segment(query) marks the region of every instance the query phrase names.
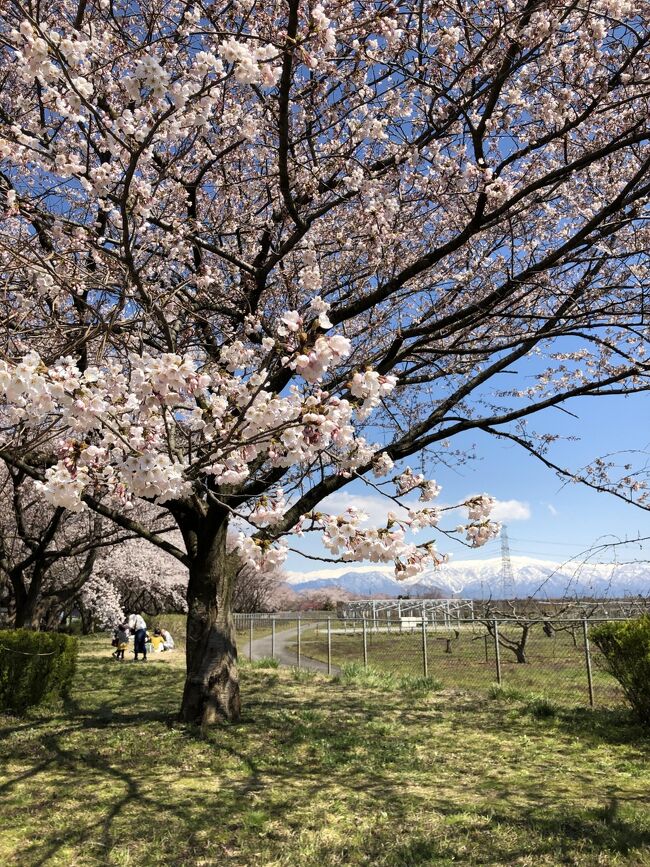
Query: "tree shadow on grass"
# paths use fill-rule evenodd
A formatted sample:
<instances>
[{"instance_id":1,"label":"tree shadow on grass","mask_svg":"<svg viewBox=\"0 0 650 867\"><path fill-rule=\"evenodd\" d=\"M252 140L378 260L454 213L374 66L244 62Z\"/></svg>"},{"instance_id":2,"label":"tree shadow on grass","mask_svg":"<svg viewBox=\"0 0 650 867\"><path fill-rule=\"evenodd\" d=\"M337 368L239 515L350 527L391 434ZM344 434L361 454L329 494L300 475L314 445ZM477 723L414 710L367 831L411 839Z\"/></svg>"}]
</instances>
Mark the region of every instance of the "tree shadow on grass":
<instances>
[{"instance_id":1,"label":"tree shadow on grass","mask_svg":"<svg viewBox=\"0 0 650 867\"><path fill-rule=\"evenodd\" d=\"M534 694L513 700L478 698L470 693L459 693L454 703L455 715L476 713L478 709L486 714L482 722L483 730L502 733L508 729L520 729L522 717L527 718L539 728L554 728L560 732L577 736L595 746L602 744L630 744L641 750L650 749L650 729L639 724L630 710L624 707L608 708L566 707L549 700L551 712L547 718L536 717Z\"/></svg>"},{"instance_id":2,"label":"tree shadow on grass","mask_svg":"<svg viewBox=\"0 0 650 867\"><path fill-rule=\"evenodd\" d=\"M383 804L399 816L400 791L391 774L375 773L371 779L364 768L336 768L336 762L327 764L327 776L323 776L323 753L295 758L292 752L312 742L323 744L332 737L334 707L324 697L306 708L303 701L289 697L269 701L262 682L249 695L242 722L201 733L199 729L175 724L173 712L132 709L129 702L138 703L138 695L125 696L110 683L96 696L75 696L65 704L65 713L45 718L30 731L32 752L44 757L27 770L14 773L1 790L7 816L19 821L26 802L36 811L52 798L60 819L53 825L43 824L21 851L21 867L41 867L84 850L87 863L103 863L114 847L139 840L156 850L156 841L167 840L167 851L159 863L185 865L206 854L217 856L237 845L247 826L255 837L273 822L289 827L297 813L329 787L354 789L356 805L369 811ZM363 743L363 733L353 731L350 721L340 725L330 751L343 761ZM186 796L182 784L174 797L156 792L150 782L160 779L189 783ZM347 712L362 720L368 714L349 695L342 700ZM153 851L136 855L141 864L159 864ZM261 805L250 798L273 789L273 794ZM162 678L156 688L165 694L171 682ZM147 687L149 682L133 680L132 686ZM146 705L156 704L156 696L150 696ZM166 744L165 730L174 743ZM23 735L22 726L14 732Z\"/></svg>"},{"instance_id":3,"label":"tree shadow on grass","mask_svg":"<svg viewBox=\"0 0 650 867\"><path fill-rule=\"evenodd\" d=\"M471 864L508 864L525 863L568 864L601 864L600 856L604 851L609 855L626 857L650 847L650 829L640 829L620 816L620 802L613 794L603 808L583 810L556 810L543 814L539 811L522 809L519 816L496 809L490 810L481 823L476 823L474 816L442 804L436 805L436 810L448 818L453 834L440 833L428 835L416 834L395 848L390 857L390 867L413 867L458 863L463 847L475 837L482 842L483 853L474 855ZM513 838L518 841L527 840L526 845L512 845ZM629 864L646 863L635 860ZM507 833L499 833L505 828Z\"/></svg>"},{"instance_id":4,"label":"tree shadow on grass","mask_svg":"<svg viewBox=\"0 0 650 867\"><path fill-rule=\"evenodd\" d=\"M393 736L385 715L399 696L319 680L307 703L302 688L279 682L277 673L256 672L247 686L242 722L205 731L174 722L183 674L177 667L107 666L103 660L91 660L80 669L81 686L60 712L16 725L12 732L29 743L8 757L20 767L0 788L5 815L19 823L26 809L42 815L51 807L53 820L41 823L20 850L20 867L75 863L91 864L126 863L128 858L142 865L193 865L201 861L246 866L267 863L255 854L266 845L283 853L305 830L312 831L330 820L329 804L338 805L349 824L384 814L394 829L410 828L414 814L437 813L443 826L443 836L413 831L404 841L387 832L353 843L315 843L307 861L296 851L296 865L347 863L350 848L375 866L462 863L463 855L454 835L457 830L469 838L489 837L490 859L514 864L518 857L551 857L561 844L583 846L594 856L598 847L619 854L650 843L648 834L622 817L614 795L602 810L565 812L550 797L529 799L526 810L513 811L514 797L528 796L533 788L486 793L477 802L458 797L455 804L437 791L408 790L405 784L419 773L418 744L408 738L444 715L444 697L436 696L398 705L403 734ZM492 832L502 824L516 833L517 846ZM497 708L482 718L488 729L499 730L499 712ZM470 811L480 809L488 817L480 827L472 824ZM122 861L110 854L126 846ZM4 729L10 741L11 726Z\"/></svg>"}]
</instances>

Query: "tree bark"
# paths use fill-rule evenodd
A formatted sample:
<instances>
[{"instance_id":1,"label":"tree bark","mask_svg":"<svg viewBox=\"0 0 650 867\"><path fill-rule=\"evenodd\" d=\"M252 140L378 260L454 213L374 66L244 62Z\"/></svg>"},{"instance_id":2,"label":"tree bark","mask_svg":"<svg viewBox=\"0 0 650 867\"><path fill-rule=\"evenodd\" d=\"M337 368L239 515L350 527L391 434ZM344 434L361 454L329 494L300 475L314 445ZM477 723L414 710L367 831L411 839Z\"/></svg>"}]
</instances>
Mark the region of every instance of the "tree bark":
<instances>
[{"instance_id":1,"label":"tree bark","mask_svg":"<svg viewBox=\"0 0 650 867\"><path fill-rule=\"evenodd\" d=\"M215 527L213 521L201 520L196 532L196 555L192 558L188 586L188 610L186 655L187 671L180 716L183 721L204 726L208 726L220 721L236 722L240 716L240 697L235 630L231 610L233 575L226 565L226 543L227 519L223 516Z\"/></svg>"},{"instance_id":2,"label":"tree bark","mask_svg":"<svg viewBox=\"0 0 650 867\"><path fill-rule=\"evenodd\" d=\"M33 570L28 589L22 572L11 575L11 579L14 590L15 609L14 628L39 630L40 613L38 604L40 589L42 585L42 574L37 570Z\"/></svg>"},{"instance_id":3,"label":"tree bark","mask_svg":"<svg viewBox=\"0 0 650 867\"><path fill-rule=\"evenodd\" d=\"M526 655L527 643L530 631L530 625L525 625L521 627L522 629L522 634L519 641L514 648L516 659L518 664L527 664L527 659Z\"/></svg>"}]
</instances>

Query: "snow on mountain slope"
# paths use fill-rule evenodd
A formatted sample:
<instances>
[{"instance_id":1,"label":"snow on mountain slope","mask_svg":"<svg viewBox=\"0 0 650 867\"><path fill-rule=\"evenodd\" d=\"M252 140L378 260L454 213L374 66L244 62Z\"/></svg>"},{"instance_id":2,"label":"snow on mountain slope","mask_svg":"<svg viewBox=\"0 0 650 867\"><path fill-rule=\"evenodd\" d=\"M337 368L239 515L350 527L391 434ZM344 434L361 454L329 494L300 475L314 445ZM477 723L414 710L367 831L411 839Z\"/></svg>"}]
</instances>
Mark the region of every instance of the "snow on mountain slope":
<instances>
[{"instance_id":1,"label":"snow on mountain slope","mask_svg":"<svg viewBox=\"0 0 650 867\"><path fill-rule=\"evenodd\" d=\"M323 590L329 587L337 587L362 596L395 596L408 593L419 596L429 588L439 590L445 595L459 595L476 598L511 596L513 591L504 587L501 577L501 558L492 558L483 560L466 560L447 564L436 570L430 570L415 578L402 582L397 581L390 566L358 565L316 570L304 573L289 573L288 582L294 590ZM564 564L524 557L512 556L514 595L519 597L556 598L566 596L594 596L598 597L645 594L650 593L650 565L643 563L609 564L570 562Z\"/></svg>"}]
</instances>

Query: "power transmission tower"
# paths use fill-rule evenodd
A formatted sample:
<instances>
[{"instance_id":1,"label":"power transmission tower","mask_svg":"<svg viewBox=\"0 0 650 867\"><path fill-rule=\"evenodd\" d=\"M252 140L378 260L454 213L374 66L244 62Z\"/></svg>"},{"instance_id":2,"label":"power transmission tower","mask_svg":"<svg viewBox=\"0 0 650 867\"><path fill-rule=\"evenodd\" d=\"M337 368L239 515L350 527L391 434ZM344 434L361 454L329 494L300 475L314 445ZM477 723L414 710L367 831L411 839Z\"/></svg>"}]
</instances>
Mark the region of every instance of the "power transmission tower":
<instances>
[{"instance_id":1,"label":"power transmission tower","mask_svg":"<svg viewBox=\"0 0 650 867\"><path fill-rule=\"evenodd\" d=\"M502 560L501 575L501 587L503 599L513 599L515 595L515 585L510 553L506 524L503 524L501 530L501 556Z\"/></svg>"}]
</instances>

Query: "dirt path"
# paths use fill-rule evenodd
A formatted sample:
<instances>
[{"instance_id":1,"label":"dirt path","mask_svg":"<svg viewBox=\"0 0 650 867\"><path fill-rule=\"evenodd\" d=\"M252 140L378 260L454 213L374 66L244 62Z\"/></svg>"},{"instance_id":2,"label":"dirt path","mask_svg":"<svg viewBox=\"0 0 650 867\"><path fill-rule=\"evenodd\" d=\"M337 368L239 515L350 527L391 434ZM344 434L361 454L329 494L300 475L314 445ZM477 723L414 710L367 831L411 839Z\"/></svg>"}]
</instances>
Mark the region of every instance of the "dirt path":
<instances>
[{"instance_id":1,"label":"dirt path","mask_svg":"<svg viewBox=\"0 0 650 867\"><path fill-rule=\"evenodd\" d=\"M296 626L286 629L276 629L275 636L275 657L283 666L297 666L297 655L295 647L296 637ZM272 637L269 635L252 641L252 660L272 656ZM310 658L302 653L300 663L301 668L327 673L327 664L318 660ZM242 648L242 655L249 658L249 643L247 642ZM313 629L313 624L301 625L301 634L306 630ZM340 670L337 666L332 665L332 674L338 674Z\"/></svg>"}]
</instances>

